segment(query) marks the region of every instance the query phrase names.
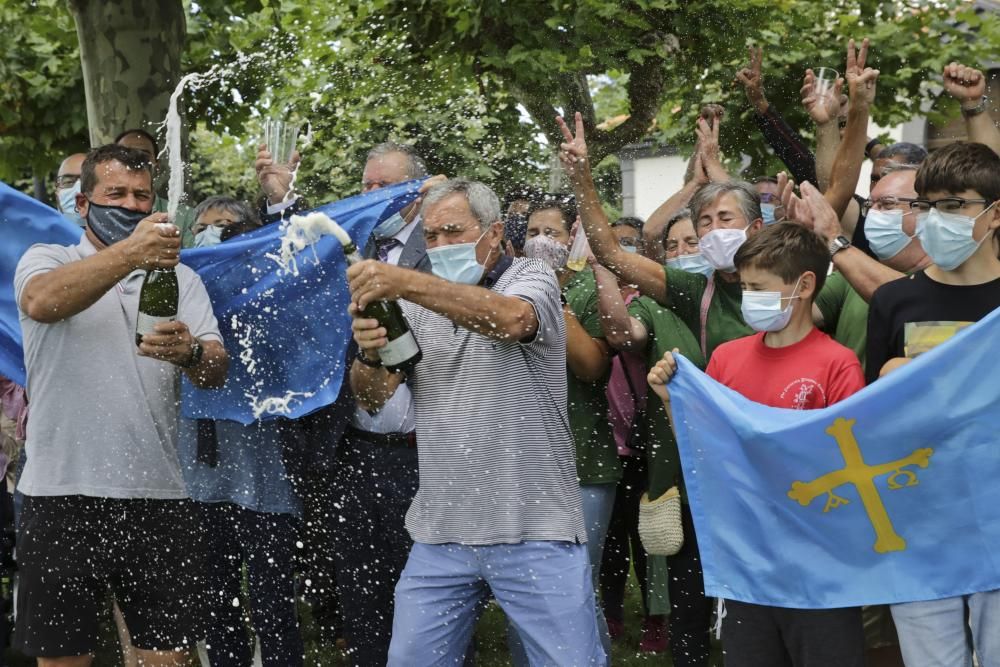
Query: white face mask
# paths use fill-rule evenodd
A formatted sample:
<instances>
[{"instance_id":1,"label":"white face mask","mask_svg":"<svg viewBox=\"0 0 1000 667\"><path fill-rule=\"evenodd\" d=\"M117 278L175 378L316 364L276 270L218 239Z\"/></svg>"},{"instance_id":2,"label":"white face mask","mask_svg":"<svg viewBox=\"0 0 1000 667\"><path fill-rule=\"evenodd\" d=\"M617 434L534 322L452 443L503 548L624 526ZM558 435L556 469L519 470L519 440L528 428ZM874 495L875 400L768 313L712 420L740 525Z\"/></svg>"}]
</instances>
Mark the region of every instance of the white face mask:
<instances>
[{"instance_id":1,"label":"white face mask","mask_svg":"<svg viewBox=\"0 0 1000 667\"><path fill-rule=\"evenodd\" d=\"M729 273L735 272L734 257L739 248L746 242L748 226L740 229L723 228L715 229L705 234L699 241L699 249L705 258L715 269Z\"/></svg>"},{"instance_id":2,"label":"white face mask","mask_svg":"<svg viewBox=\"0 0 1000 667\"><path fill-rule=\"evenodd\" d=\"M714 267L708 263L704 256L698 252L693 254L681 255L666 260L667 265L689 273L696 273L708 276L714 272Z\"/></svg>"},{"instance_id":3,"label":"white face mask","mask_svg":"<svg viewBox=\"0 0 1000 667\"><path fill-rule=\"evenodd\" d=\"M897 255L907 247L914 237L907 236L902 229L902 220L904 212L898 209L890 210L884 210L871 209L865 219L864 228L865 235L873 251L880 260L887 260Z\"/></svg>"},{"instance_id":4,"label":"white face mask","mask_svg":"<svg viewBox=\"0 0 1000 667\"><path fill-rule=\"evenodd\" d=\"M488 228L475 242L471 242L447 245L427 249L427 255L431 263L432 272L440 278L457 283L474 285L479 283L485 272L485 266L477 262L476 249L479 242L489 232Z\"/></svg>"},{"instance_id":5,"label":"white face mask","mask_svg":"<svg viewBox=\"0 0 1000 667\"><path fill-rule=\"evenodd\" d=\"M373 235L381 239L393 238L407 223L404 218L397 212L377 225L373 230Z\"/></svg>"},{"instance_id":6,"label":"white face mask","mask_svg":"<svg viewBox=\"0 0 1000 667\"><path fill-rule=\"evenodd\" d=\"M988 231L980 241L975 241L973 236L975 221L993 208L992 204L978 215L973 217L950 213L943 213L934 208L917 218L917 235L920 239L926 253L939 268L946 271L951 271L961 265L974 254L985 241L993 237L993 233Z\"/></svg>"},{"instance_id":7,"label":"white face mask","mask_svg":"<svg viewBox=\"0 0 1000 667\"><path fill-rule=\"evenodd\" d=\"M741 312L747 325L759 332L773 332L783 330L788 324L793 311L791 300L800 298L796 293L801 280L801 276L793 289L792 296L788 297L789 301L788 305L782 310L781 303L783 298L780 291L754 291L744 290L742 294Z\"/></svg>"}]
</instances>

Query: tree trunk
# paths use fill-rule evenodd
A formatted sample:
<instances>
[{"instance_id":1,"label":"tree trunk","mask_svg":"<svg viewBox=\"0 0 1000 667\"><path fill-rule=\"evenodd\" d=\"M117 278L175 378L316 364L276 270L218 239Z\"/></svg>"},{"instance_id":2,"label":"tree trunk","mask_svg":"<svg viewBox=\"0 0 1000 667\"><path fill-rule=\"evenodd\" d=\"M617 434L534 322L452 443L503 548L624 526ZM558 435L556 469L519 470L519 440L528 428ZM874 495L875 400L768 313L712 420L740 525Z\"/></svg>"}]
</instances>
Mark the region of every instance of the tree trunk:
<instances>
[{"instance_id":1,"label":"tree trunk","mask_svg":"<svg viewBox=\"0 0 1000 667\"><path fill-rule=\"evenodd\" d=\"M186 36L186 23L182 0L68 0L76 22L84 81L91 145L98 146L108 143L123 129L142 127L155 135L155 126L165 119L170 95L180 78L181 70L181 56Z\"/></svg>"},{"instance_id":2,"label":"tree trunk","mask_svg":"<svg viewBox=\"0 0 1000 667\"><path fill-rule=\"evenodd\" d=\"M45 176L37 173L33 173L33 194L34 198L41 202L50 203L47 193L46 182ZM55 207L58 208L58 202L55 202Z\"/></svg>"}]
</instances>

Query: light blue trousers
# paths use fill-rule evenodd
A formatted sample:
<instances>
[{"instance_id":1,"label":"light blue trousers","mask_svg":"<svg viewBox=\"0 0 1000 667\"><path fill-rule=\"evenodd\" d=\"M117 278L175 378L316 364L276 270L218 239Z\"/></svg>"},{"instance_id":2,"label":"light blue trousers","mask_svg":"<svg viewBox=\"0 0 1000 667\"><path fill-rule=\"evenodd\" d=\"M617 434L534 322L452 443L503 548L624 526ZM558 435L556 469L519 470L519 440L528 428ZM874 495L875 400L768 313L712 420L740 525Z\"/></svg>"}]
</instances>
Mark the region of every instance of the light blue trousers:
<instances>
[{"instance_id":1,"label":"light blue trousers","mask_svg":"<svg viewBox=\"0 0 1000 667\"><path fill-rule=\"evenodd\" d=\"M531 666L596 667L604 665L607 659L598 636L590 565L585 545L552 541L530 541L516 544L481 546L414 544L405 568L395 590L395 609L388 667L410 667L461 666L474 629L478 606L485 599L488 587L523 641Z\"/></svg>"}]
</instances>

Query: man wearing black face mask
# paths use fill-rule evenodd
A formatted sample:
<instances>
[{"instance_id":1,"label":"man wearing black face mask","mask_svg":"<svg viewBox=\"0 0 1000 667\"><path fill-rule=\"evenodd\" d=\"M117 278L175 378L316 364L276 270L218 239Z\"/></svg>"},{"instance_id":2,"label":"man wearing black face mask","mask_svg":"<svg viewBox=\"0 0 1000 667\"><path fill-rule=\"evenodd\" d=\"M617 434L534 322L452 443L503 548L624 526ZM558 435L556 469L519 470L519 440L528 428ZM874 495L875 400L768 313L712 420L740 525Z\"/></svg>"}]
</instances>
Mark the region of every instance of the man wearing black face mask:
<instances>
[{"instance_id":1,"label":"man wearing black face mask","mask_svg":"<svg viewBox=\"0 0 1000 667\"><path fill-rule=\"evenodd\" d=\"M150 214L153 198L149 160L141 153L117 144L91 150L84 162L76 205L87 226L78 246L34 245L20 260L13 280L23 334L28 391L32 402L26 447L28 460L18 487L26 495L17 549L22 578L15 641L23 653L59 664L84 665L97 647L106 591L110 588L121 609L141 663L151 665L179 664L194 635L190 620L198 573L190 510L176 451L180 372L201 389L222 386L229 363L204 286L193 271L179 263L180 234L163 213ZM175 268L179 287L177 320L161 323L134 348L139 293L146 270Z\"/></svg>"}]
</instances>

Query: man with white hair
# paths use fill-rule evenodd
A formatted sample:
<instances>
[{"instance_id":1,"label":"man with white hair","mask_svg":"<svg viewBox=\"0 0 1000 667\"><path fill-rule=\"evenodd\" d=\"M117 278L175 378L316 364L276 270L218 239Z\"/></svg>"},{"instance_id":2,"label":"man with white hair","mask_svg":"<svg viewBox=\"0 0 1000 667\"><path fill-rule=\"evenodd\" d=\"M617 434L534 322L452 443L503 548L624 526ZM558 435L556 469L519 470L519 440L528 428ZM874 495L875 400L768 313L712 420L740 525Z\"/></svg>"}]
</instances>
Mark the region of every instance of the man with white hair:
<instances>
[{"instance_id":1,"label":"man with white hair","mask_svg":"<svg viewBox=\"0 0 1000 667\"><path fill-rule=\"evenodd\" d=\"M567 418L565 329L558 285L552 271L538 260L511 258L502 252L503 227L497 195L481 183L454 178L426 192L421 212L432 275L368 260L349 268L354 337L361 350L351 369L351 385L359 404L372 411L381 407L405 378L382 367L376 350L386 344L386 329L360 314L369 302L398 299L422 350L422 359L405 379L413 394L417 428L420 486L406 517L406 526L415 542L397 588L389 665L458 664L471 636L479 605L490 589L523 640L531 664L604 665L607 659L599 641L572 435Z\"/></svg>"}]
</instances>

